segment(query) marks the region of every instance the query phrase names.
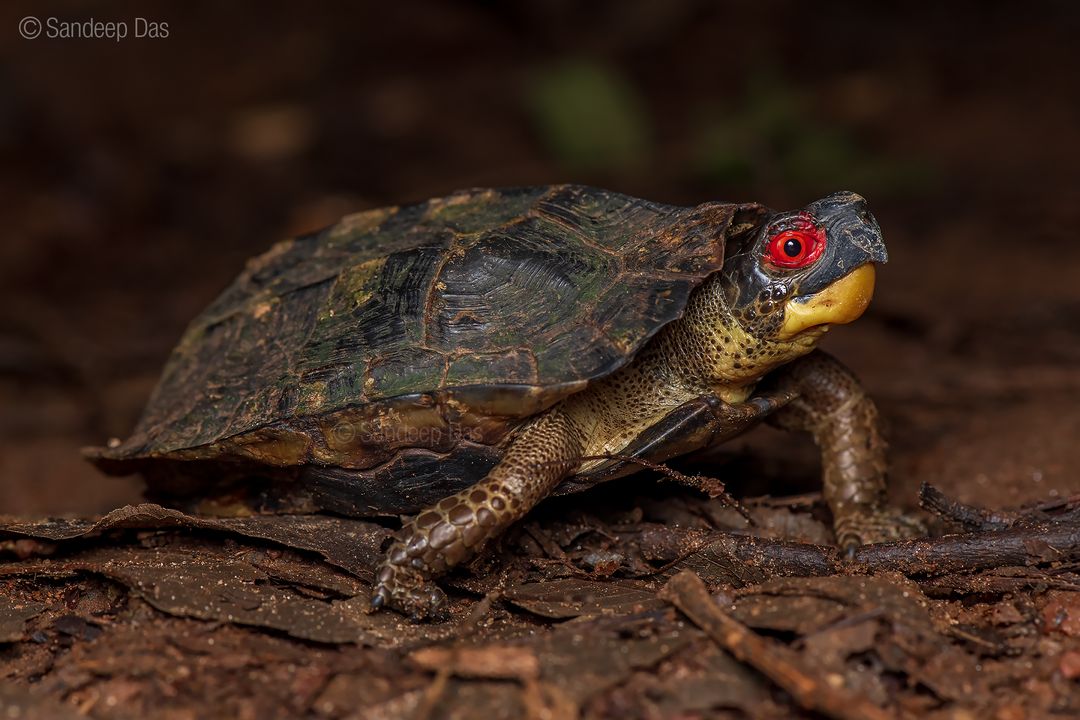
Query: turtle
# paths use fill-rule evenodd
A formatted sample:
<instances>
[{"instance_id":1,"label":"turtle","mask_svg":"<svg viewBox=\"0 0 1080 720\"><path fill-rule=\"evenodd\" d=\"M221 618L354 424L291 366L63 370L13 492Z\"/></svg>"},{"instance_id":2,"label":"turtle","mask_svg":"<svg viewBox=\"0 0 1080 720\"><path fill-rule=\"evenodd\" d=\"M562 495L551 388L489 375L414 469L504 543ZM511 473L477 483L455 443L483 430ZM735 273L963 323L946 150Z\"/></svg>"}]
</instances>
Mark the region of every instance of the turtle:
<instances>
[{"instance_id":1,"label":"turtle","mask_svg":"<svg viewBox=\"0 0 1080 720\"><path fill-rule=\"evenodd\" d=\"M371 603L422 619L445 611L446 596L435 580L466 561L548 495L573 492L635 472L643 462L659 463L730 439L762 421L813 436L822 455L824 497L832 513L837 543L844 548L913 534L917 527L887 504L885 448L876 407L850 370L815 346L830 327L858 319L872 298L876 267L888 259L880 228L863 197L840 191L793 211L778 212L756 203L707 202L689 207L657 203L602 189L568 185L466 190L414 204L352 214L326 229L281 242L248 263L242 274L186 329L130 438L86 451L90 459L109 474L142 473L152 491L172 497L196 495L222 483L270 479L305 508L362 517L405 515L375 575Z\"/></svg>"}]
</instances>

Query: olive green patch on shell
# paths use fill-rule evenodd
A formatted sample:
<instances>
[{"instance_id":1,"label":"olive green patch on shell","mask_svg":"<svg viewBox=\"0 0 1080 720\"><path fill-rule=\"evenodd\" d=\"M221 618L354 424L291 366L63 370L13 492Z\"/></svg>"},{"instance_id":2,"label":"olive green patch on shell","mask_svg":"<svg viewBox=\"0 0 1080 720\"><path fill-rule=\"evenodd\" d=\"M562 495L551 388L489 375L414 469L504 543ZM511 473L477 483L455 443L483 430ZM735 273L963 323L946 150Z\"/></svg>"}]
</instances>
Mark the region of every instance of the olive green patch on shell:
<instances>
[{"instance_id":1,"label":"olive green patch on shell","mask_svg":"<svg viewBox=\"0 0 1080 720\"><path fill-rule=\"evenodd\" d=\"M378 288L379 275L387 258L374 258L344 269L339 276L329 297L326 306L320 316L320 321L330 320L337 314L353 310L367 302Z\"/></svg>"},{"instance_id":2,"label":"olive green patch on shell","mask_svg":"<svg viewBox=\"0 0 1080 720\"><path fill-rule=\"evenodd\" d=\"M429 202L424 218L424 222L433 226L444 227L458 233L467 234L484 231L509 223L522 217L543 193L544 189L524 191L501 191L490 189L483 189L476 191L467 191Z\"/></svg>"},{"instance_id":3,"label":"olive green patch on shell","mask_svg":"<svg viewBox=\"0 0 1080 720\"><path fill-rule=\"evenodd\" d=\"M446 370L448 360L444 354L422 348L411 348L373 359L368 369L368 378L365 378L365 395L370 399L383 399L416 392L417 387L432 390L439 388Z\"/></svg>"},{"instance_id":4,"label":"olive green patch on shell","mask_svg":"<svg viewBox=\"0 0 1080 720\"><path fill-rule=\"evenodd\" d=\"M309 376L300 380L296 385L292 395L291 406L295 414L302 416L317 414L326 404L331 391L331 386L328 380L319 376Z\"/></svg>"},{"instance_id":5,"label":"olive green patch on shell","mask_svg":"<svg viewBox=\"0 0 1080 720\"><path fill-rule=\"evenodd\" d=\"M352 238L370 233L375 230L388 218L395 214L399 208L394 206L369 210L347 215L329 229L326 237L329 244L335 244L344 238Z\"/></svg>"},{"instance_id":6,"label":"olive green patch on shell","mask_svg":"<svg viewBox=\"0 0 1080 720\"><path fill-rule=\"evenodd\" d=\"M512 384L537 384L538 376L535 355L524 349L512 348L505 351L483 354L468 354L452 358L444 382L445 387L452 387L470 384Z\"/></svg>"}]
</instances>

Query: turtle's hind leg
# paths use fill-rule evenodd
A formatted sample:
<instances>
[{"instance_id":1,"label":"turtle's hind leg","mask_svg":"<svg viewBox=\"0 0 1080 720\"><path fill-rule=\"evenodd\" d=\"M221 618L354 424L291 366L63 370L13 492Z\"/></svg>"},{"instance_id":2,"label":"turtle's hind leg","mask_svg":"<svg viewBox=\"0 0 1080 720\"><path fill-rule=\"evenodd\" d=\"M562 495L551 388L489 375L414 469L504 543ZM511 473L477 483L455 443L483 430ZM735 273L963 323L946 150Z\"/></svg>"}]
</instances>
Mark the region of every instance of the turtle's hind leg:
<instances>
[{"instance_id":1,"label":"turtle's hind leg","mask_svg":"<svg viewBox=\"0 0 1080 720\"><path fill-rule=\"evenodd\" d=\"M445 594L431 581L477 554L485 544L523 516L579 465L584 448L583 433L573 420L559 408L553 408L526 426L510 445L502 459L483 480L460 492L445 498L408 520L396 535L377 574L372 597L372 608L391 607L418 619L426 618L445 604Z\"/></svg>"}]
</instances>

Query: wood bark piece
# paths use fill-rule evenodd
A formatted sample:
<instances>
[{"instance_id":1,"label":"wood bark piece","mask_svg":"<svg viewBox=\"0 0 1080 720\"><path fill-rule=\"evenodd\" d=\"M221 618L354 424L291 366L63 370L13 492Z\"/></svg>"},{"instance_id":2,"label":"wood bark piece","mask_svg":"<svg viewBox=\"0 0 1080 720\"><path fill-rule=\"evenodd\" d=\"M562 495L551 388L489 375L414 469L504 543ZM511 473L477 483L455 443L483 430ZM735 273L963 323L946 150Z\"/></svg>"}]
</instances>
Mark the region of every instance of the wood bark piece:
<instances>
[{"instance_id":1,"label":"wood bark piece","mask_svg":"<svg viewBox=\"0 0 1080 720\"><path fill-rule=\"evenodd\" d=\"M0 542L6 537L35 539L60 542L94 538L110 531L128 529L163 530L170 528L218 532L274 542L292 548L318 553L330 563L369 582L374 568L382 557L381 544L391 532L377 524L356 519L321 515L261 515L248 517L220 518L193 515L151 503L120 507L95 520L82 518L37 520L31 521L0 516Z\"/></svg>"}]
</instances>

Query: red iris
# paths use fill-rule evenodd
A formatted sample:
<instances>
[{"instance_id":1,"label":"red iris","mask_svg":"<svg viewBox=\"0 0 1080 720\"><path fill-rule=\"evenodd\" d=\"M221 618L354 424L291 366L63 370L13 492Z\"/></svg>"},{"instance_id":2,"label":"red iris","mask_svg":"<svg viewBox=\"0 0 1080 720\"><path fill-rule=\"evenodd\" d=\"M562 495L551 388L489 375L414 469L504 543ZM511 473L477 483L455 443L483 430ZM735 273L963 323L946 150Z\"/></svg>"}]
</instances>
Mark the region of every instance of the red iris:
<instances>
[{"instance_id":1,"label":"red iris","mask_svg":"<svg viewBox=\"0 0 1080 720\"><path fill-rule=\"evenodd\" d=\"M785 269L798 269L808 266L820 257L825 248L825 240L823 232L810 222L805 222L794 228L781 231L768 242L766 254L768 262L775 267Z\"/></svg>"}]
</instances>

